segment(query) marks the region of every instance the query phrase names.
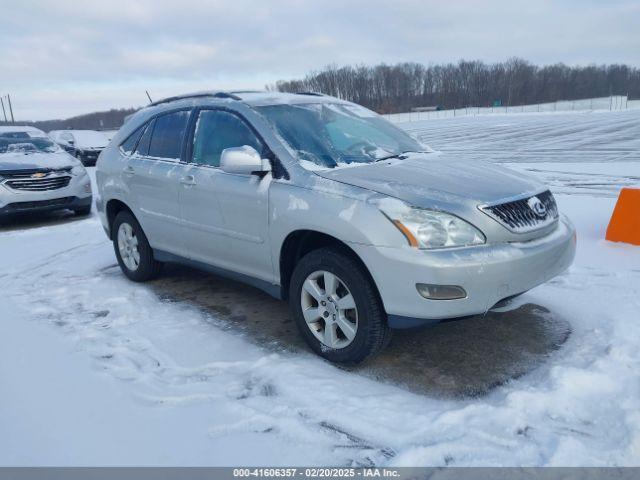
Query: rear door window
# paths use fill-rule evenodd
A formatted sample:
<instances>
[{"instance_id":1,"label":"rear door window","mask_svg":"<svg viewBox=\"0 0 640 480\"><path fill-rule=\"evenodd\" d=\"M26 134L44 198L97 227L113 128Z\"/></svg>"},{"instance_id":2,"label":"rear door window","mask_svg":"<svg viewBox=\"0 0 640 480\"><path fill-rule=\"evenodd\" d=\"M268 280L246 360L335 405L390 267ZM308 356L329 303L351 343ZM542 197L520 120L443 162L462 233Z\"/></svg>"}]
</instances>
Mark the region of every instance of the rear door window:
<instances>
[{"instance_id":1,"label":"rear door window","mask_svg":"<svg viewBox=\"0 0 640 480\"><path fill-rule=\"evenodd\" d=\"M155 125L151 136L151 140L149 145L148 156L174 160L180 160L182 156L182 147L186 131L190 113L189 111L179 111L160 116L155 119Z\"/></svg>"}]
</instances>

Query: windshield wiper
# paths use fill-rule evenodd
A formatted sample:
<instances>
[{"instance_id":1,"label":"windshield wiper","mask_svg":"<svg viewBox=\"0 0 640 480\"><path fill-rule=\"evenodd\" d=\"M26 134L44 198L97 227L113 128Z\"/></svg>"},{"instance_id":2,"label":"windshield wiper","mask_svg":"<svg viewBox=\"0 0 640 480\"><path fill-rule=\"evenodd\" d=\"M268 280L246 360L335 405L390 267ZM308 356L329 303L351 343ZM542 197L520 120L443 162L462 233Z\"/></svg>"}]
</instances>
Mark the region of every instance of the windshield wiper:
<instances>
[{"instance_id":1,"label":"windshield wiper","mask_svg":"<svg viewBox=\"0 0 640 480\"><path fill-rule=\"evenodd\" d=\"M408 150L400 153L394 154L389 155L375 159L375 162L378 162L394 158L402 159L409 153L430 153L427 151L416 151Z\"/></svg>"}]
</instances>

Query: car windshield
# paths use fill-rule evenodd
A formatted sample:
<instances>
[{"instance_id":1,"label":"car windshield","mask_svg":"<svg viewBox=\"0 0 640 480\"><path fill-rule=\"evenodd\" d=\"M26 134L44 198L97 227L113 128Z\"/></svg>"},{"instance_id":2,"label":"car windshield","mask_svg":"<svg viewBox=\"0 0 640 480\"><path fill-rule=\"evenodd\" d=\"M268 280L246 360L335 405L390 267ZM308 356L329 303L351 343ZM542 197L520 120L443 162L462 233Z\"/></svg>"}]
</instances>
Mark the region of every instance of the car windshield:
<instances>
[{"instance_id":1,"label":"car windshield","mask_svg":"<svg viewBox=\"0 0 640 480\"><path fill-rule=\"evenodd\" d=\"M332 103L319 103L315 104L291 104L256 107L257 111L263 115L296 153L301 164L308 168L333 168L353 164L369 164L386 158L395 157L407 152L430 152L430 149L375 113L365 108L354 104Z\"/></svg>"},{"instance_id":2,"label":"car windshield","mask_svg":"<svg viewBox=\"0 0 640 480\"><path fill-rule=\"evenodd\" d=\"M23 137L19 135L8 135L0 134L0 154L7 154L24 153L24 154L45 152L46 153L53 153L59 151L59 147L49 139L44 137L31 137L27 135Z\"/></svg>"}]
</instances>

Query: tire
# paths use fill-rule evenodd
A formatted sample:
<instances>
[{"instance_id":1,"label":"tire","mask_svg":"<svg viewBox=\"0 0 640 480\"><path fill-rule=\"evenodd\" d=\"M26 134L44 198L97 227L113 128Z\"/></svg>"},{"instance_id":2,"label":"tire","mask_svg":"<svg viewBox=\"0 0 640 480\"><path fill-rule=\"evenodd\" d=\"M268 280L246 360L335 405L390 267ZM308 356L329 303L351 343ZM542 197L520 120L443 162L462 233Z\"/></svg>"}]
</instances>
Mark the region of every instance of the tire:
<instances>
[{"instance_id":1,"label":"tire","mask_svg":"<svg viewBox=\"0 0 640 480\"><path fill-rule=\"evenodd\" d=\"M90 214L92 208L91 204L85 207L81 207L74 210L75 215L78 216L86 216Z\"/></svg>"},{"instance_id":2,"label":"tire","mask_svg":"<svg viewBox=\"0 0 640 480\"><path fill-rule=\"evenodd\" d=\"M153 256L153 252L149 244L146 236L140 225L133 215L127 211L121 211L116 217L112 226L114 248L118 263L124 274L131 280L137 282L144 282L155 278L160 274L162 267L162 263L155 260ZM120 247L120 241L121 229L124 238L128 237L124 234L130 230L132 238L129 243L131 255L127 255L123 258ZM134 250L137 251L137 266L131 257L135 257Z\"/></svg>"},{"instance_id":3,"label":"tire","mask_svg":"<svg viewBox=\"0 0 640 480\"><path fill-rule=\"evenodd\" d=\"M345 365L357 365L372 357L384 348L390 342L391 332L387 323L387 318L376 288L372 281L361 265L350 256L334 248L322 248L305 255L297 264L292 275L289 292L290 305L294 319L305 341L316 354L332 362ZM332 323L331 318L337 319L337 328L327 341L326 322ZM334 291L333 300L328 300L326 273L330 282L339 285ZM355 334L351 340L345 333L355 326ZM354 305L355 309L339 309L340 305ZM318 288L313 294L309 293L313 284ZM346 329L342 327L346 318L349 322ZM349 293L353 301L346 301ZM319 295L322 300L318 300L314 295ZM338 280L331 280L331 274ZM327 306L321 306L323 301Z\"/></svg>"}]
</instances>

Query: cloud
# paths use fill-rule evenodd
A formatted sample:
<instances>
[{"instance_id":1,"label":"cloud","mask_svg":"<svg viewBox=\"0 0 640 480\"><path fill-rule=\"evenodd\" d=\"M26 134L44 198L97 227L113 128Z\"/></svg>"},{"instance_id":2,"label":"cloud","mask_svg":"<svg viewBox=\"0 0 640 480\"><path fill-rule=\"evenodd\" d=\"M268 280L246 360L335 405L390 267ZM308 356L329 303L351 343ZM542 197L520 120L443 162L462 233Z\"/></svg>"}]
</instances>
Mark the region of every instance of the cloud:
<instances>
[{"instance_id":1,"label":"cloud","mask_svg":"<svg viewBox=\"0 0 640 480\"><path fill-rule=\"evenodd\" d=\"M629 63L640 67L640 5L636 0L511 1L503 0L483 1L461 0L446 2L432 0L378 1L313 1L271 0L267 2L240 0L195 1L143 0L81 2L65 0L24 0L3 8L0 24L0 89L13 93L19 118L30 119L61 117L102 108L138 105L146 88L158 95L178 93L188 88L260 88L276 79L297 77L328 64L342 64L411 61L426 63L456 61L461 58L497 61L516 55L538 63Z\"/></svg>"}]
</instances>

